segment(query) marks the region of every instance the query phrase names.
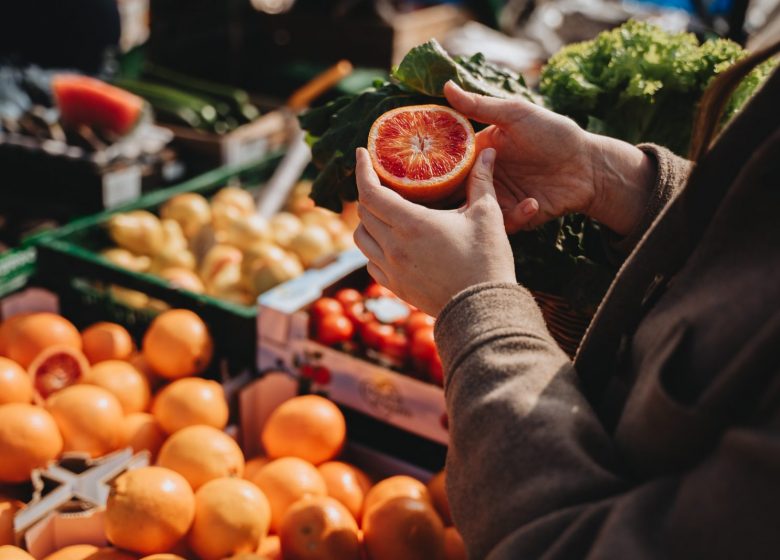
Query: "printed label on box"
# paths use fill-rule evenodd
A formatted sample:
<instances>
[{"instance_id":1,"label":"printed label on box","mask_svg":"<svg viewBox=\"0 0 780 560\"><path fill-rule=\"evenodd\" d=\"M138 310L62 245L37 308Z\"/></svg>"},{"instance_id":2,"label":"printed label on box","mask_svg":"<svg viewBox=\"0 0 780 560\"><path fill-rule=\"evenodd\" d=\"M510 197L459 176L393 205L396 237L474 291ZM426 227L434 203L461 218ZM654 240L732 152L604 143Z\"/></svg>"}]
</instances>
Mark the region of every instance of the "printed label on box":
<instances>
[{"instance_id":1,"label":"printed label on box","mask_svg":"<svg viewBox=\"0 0 780 560\"><path fill-rule=\"evenodd\" d=\"M299 363L310 363L327 370L328 374L318 388L324 391L334 401L370 415L402 429L446 445L448 440L444 394L440 387L415 379L319 344L310 340L293 342L293 352Z\"/></svg>"},{"instance_id":2,"label":"printed label on box","mask_svg":"<svg viewBox=\"0 0 780 560\"><path fill-rule=\"evenodd\" d=\"M261 158L268 152L268 139L264 137L250 138L252 137L236 137L226 139L223 145L223 163L227 165L235 165L247 163Z\"/></svg>"},{"instance_id":3,"label":"printed label on box","mask_svg":"<svg viewBox=\"0 0 780 560\"><path fill-rule=\"evenodd\" d=\"M140 166L135 165L103 175L102 194L103 204L106 209L111 208L120 204L134 200L140 196L141 192L141 180L142 176Z\"/></svg>"}]
</instances>

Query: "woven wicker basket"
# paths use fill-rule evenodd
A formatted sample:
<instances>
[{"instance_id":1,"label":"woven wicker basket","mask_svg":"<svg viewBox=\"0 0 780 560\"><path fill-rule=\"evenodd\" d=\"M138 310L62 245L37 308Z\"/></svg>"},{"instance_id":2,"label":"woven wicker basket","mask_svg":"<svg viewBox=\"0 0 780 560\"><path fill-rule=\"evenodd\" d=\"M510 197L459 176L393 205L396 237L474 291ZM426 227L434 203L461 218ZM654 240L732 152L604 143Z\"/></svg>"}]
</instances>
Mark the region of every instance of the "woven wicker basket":
<instances>
[{"instance_id":1,"label":"woven wicker basket","mask_svg":"<svg viewBox=\"0 0 780 560\"><path fill-rule=\"evenodd\" d=\"M574 356L587 328L591 321L593 315L574 308L569 304L567 300L559 296L542 292L534 291L533 294L540 307L548 328L552 336L561 347L570 357Z\"/></svg>"}]
</instances>

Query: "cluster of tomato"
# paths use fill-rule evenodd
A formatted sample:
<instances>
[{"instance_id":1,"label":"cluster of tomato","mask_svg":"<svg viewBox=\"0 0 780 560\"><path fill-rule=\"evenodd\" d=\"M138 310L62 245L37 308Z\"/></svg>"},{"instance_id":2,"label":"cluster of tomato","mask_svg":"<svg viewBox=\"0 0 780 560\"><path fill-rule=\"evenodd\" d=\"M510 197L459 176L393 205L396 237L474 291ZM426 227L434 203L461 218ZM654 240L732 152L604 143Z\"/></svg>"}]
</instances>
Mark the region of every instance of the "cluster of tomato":
<instances>
[{"instance_id":1,"label":"cluster of tomato","mask_svg":"<svg viewBox=\"0 0 780 560\"><path fill-rule=\"evenodd\" d=\"M435 319L401 300L389 290L373 282L364 292L349 288L340 289L331 297L323 297L314 302L310 309L310 328L312 337L323 345L338 347L350 351L364 350L367 357L374 357L407 372L411 371L441 386L443 379L442 364L434 343L434 325ZM370 308L370 300L390 299L396 307L402 307L402 313L397 313L391 322L382 321Z\"/></svg>"}]
</instances>

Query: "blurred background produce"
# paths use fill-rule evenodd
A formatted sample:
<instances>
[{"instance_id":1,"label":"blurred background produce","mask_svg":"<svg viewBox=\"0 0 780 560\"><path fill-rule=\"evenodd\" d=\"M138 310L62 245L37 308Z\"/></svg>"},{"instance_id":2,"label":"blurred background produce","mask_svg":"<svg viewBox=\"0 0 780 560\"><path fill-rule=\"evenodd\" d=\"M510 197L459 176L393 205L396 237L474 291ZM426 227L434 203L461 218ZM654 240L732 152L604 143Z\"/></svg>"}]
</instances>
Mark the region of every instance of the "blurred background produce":
<instances>
[{"instance_id":1,"label":"blurred background produce","mask_svg":"<svg viewBox=\"0 0 780 560\"><path fill-rule=\"evenodd\" d=\"M253 305L258 295L284 282L294 279L310 267L324 264L337 253L354 246L351 235L356 224L345 216L314 206L309 196L311 185L310 181L300 181L294 188L284 211L266 219L258 214L252 193L237 187L224 187L209 200L196 193L178 194L162 205L159 217L144 210L115 214L107 223L108 232L116 247L105 248L101 254L112 263L136 272L153 274L167 281L176 288L209 295L244 305Z\"/></svg>"}]
</instances>

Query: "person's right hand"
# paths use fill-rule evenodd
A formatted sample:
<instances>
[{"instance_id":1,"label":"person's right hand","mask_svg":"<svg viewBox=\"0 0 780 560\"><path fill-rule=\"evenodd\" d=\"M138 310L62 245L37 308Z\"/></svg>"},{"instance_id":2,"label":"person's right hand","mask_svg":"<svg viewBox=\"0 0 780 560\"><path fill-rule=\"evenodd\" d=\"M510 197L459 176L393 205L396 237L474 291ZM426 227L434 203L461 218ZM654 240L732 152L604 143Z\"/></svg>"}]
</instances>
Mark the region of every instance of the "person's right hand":
<instances>
[{"instance_id":1,"label":"person's right hand","mask_svg":"<svg viewBox=\"0 0 780 560\"><path fill-rule=\"evenodd\" d=\"M536 227L551 219L571 213L583 213L600 221L617 233L627 234L640 219L655 171L652 163L642 151L627 143L586 132L570 119L522 99L500 99L466 92L452 82L445 84L444 92L451 106L472 120L492 125L477 134L477 151L489 147L495 148L497 152L494 175L497 199L502 210L506 229L510 232Z\"/></svg>"}]
</instances>

